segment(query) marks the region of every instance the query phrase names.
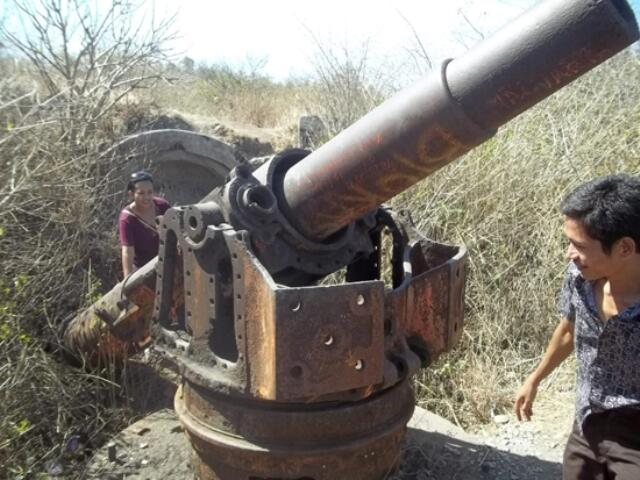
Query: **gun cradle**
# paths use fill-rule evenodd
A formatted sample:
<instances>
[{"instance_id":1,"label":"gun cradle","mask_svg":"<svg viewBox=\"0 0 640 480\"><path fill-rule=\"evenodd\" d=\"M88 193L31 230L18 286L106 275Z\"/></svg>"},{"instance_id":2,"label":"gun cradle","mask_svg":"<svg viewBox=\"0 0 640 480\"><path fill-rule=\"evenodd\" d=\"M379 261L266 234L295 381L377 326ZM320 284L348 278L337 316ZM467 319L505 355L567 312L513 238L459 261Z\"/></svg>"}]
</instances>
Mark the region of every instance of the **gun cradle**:
<instances>
[{"instance_id":1,"label":"gun cradle","mask_svg":"<svg viewBox=\"0 0 640 480\"><path fill-rule=\"evenodd\" d=\"M412 228L408 216L382 208L341 232L332 242L317 246L299 239L291 242L289 225L273 206L271 186L262 184L247 171L240 169L226 186L210 196L205 203L169 210L161 223L161 246L157 267L158 286L155 303L156 346L180 366L185 378L174 405L194 447L196 468L201 478L380 478L393 467L415 402L407 378L454 346L462 331L466 250L444 245L427 240ZM181 273L184 280L185 323L180 342L171 341L169 312L174 295L175 275ZM314 284L324 268L344 267L345 282L332 285ZM291 162L291 156L301 157L299 150L275 157L274 162ZM236 223L253 224L251 230L234 228L224 219L233 217ZM272 271L279 265L278 274L272 275L258 256L268 256ZM262 204L258 212L252 202L259 194ZM390 285L382 281L387 268Z\"/></svg>"}]
</instances>

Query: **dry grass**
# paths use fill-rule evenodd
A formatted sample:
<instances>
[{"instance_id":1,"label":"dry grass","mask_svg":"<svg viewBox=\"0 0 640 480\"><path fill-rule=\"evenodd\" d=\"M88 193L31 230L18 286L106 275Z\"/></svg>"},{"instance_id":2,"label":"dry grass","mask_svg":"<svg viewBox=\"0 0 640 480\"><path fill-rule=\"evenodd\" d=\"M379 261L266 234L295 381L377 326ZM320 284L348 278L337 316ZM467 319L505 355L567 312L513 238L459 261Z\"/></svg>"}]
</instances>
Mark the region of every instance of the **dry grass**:
<instances>
[{"instance_id":1,"label":"dry grass","mask_svg":"<svg viewBox=\"0 0 640 480\"><path fill-rule=\"evenodd\" d=\"M255 69L232 68L227 65L203 65L191 73L179 70L173 73L180 80L174 84L163 84L143 94L145 99L160 106L165 110L169 109L219 120L234 122L257 127L287 127L295 123L300 115L305 113L305 100L312 88L309 82L292 80L285 83L276 83Z\"/></svg>"},{"instance_id":2,"label":"dry grass","mask_svg":"<svg viewBox=\"0 0 640 480\"><path fill-rule=\"evenodd\" d=\"M114 430L124 426L130 413L125 402L121 401L119 378L114 372L100 372L90 374L53 360L37 341L28 334L17 329L9 330L9 322L3 322L0 338L0 350L2 354L2 365L0 369L1 395L2 402L0 428L0 478L33 478L37 473L62 468L71 477L70 473L92 448L103 443Z\"/></svg>"},{"instance_id":3,"label":"dry grass","mask_svg":"<svg viewBox=\"0 0 640 480\"><path fill-rule=\"evenodd\" d=\"M67 478L73 478L72 466L83 459L86 448L101 444L108 435L125 425L133 412L118 384L126 378L111 369L90 373L68 366L61 358L58 333L64 318L93 301L116 280L118 259L115 238L115 216L122 202L122 170L127 160L104 154L122 134L127 114L124 100L133 89L151 86L162 75L163 43L168 37L166 23L136 30L131 3L114 2L98 12L90 4L50 0L33 9L31 3L16 1L13 13L21 15L22 23L0 24L0 259L0 452L0 478L46 478L45 472L65 468ZM79 52L71 52L67 43L71 37L84 47ZM9 31L10 25L26 25L23 30ZM103 23L94 16L105 15Z\"/></svg>"},{"instance_id":4,"label":"dry grass","mask_svg":"<svg viewBox=\"0 0 640 480\"><path fill-rule=\"evenodd\" d=\"M640 76L640 58L627 53L614 59L518 118L504 129L493 139L395 199L392 203L410 209L418 225L433 238L466 244L469 251L470 272L467 284L465 331L462 344L418 378L418 395L426 406L451 418L454 414L464 424L487 420L492 411L510 407L512 397L519 383L535 366L558 319L554 304L563 273L565 244L561 230L562 219L557 207L562 196L580 183L601 175L617 172L640 174L640 89L628 79Z\"/></svg>"},{"instance_id":5,"label":"dry grass","mask_svg":"<svg viewBox=\"0 0 640 480\"><path fill-rule=\"evenodd\" d=\"M114 140L108 115L83 135L83 143L69 142L66 134L75 125L61 114L63 104L42 106L34 94L22 98L21 103L0 110L0 121L5 128L0 134L0 160L5 165L0 203L0 365L0 478L29 478L54 466L62 459L69 464L81 459L85 451L66 448L70 439L81 438L98 446L114 428L120 428L127 419L114 372L106 371L89 374L66 365L60 357L58 333L60 323L71 313L93 301L116 277L117 254L114 231L115 218L121 199L120 164L101 157L101 151ZM0 104L7 105L7 97L0 95Z\"/></svg>"}]
</instances>

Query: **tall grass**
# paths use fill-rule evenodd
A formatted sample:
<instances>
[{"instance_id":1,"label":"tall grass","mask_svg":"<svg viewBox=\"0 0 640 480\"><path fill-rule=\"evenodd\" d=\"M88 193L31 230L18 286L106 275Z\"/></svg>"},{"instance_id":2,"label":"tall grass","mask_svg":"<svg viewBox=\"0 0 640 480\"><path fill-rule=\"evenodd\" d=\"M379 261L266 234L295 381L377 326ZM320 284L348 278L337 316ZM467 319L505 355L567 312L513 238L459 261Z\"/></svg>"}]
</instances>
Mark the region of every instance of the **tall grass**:
<instances>
[{"instance_id":1,"label":"tall grass","mask_svg":"<svg viewBox=\"0 0 640 480\"><path fill-rule=\"evenodd\" d=\"M257 127L266 127L270 128L285 127L295 122L298 116L305 113L305 99L310 95L311 87L308 81L292 79L286 82L275 82L261 72L261 68L235 67L225 64L199 65L192 73L181 70L175 72L179 81L174 84L163 84L145 94L146 98L165 109L208 117L222 121L240 123Z\"/></svg>"},{"instance_id":2,"label":"tall grass","mask_svg":"<svg viewBox=\"0 0 640 480\"><path fill-rule=\"evenodd\" d=\"M417 383L420 401L429 408L466 424L488 419L492 411L508 407L519 383L535 366L559 317L555 310L555 301L565 265L564 252L566 248L558 206L562 197L577 185L598 176L618 172L640 174L640 89L633 79L640 75L640 58L628 52L613 59L511 122L491 140L393 200L392 204L411 210L416 223L431 236L441 240L465 244L469 251L470 271L467 283L465 328L461 345L419 376Z\"/></svg>"}]
</instances>

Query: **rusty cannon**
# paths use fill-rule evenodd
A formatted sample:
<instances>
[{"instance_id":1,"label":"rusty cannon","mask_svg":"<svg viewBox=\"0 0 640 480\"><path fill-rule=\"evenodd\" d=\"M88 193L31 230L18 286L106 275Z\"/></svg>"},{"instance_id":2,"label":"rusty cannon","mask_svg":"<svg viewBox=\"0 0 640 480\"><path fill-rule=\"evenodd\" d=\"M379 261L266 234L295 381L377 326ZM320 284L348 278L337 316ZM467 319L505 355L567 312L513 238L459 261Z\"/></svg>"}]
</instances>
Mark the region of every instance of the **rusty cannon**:
<instances>
[{"instance_id":1,"label":"rusty cannon","mask_svg":"<svg viewBox=\"0 0 640 480\"><path fill-rule=\"evenodd\" d=\"M460 58L445 62L439 71L384 103L316 151L287 150L253 172L245 166L234 167L226 184L210 192L201 202L170 209L159 222L160 250L155 264L134 273L125 286L84 313L107 308L114 327L108 334L126 346L151 334L155 347L182 370L182 383L175 398L175 408L191 442L196 475L201 479L238 480L269 480L383 479L401 461L401 446L414 405L410 376L454 346L462 333L466 252L463 248L431 242L414 229L407 214L379 205L492 136L498 127L638 39L638 26L626 1L551 0L542 3ZM173 312L177 303L184 304L184 322L176 322Z\"/></svg>"}]
</instances>

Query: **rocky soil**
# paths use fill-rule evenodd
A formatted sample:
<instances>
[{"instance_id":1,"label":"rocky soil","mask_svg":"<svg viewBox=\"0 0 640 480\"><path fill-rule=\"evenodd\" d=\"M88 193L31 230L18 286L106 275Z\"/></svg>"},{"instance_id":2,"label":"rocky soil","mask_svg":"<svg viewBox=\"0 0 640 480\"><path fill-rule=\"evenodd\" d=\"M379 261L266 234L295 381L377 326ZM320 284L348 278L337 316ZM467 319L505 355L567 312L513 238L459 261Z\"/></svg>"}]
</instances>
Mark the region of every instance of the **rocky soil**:
<instances>
[{"instance_id":1,"label":"rocky soil","mask_svg":"<svg viewBox=\"0 0 640 480\"><path fill-rule=\"evenodd\" d=\"M569 389L561 392L541 392L534 408L534 416L531 421L521 423L512 415L496 415L492 424L479 427L473 432L465 432L458 427L422 409L417 411L409 425L409 439L403 465L392 480L476 480L480 479L511 480L536 480L557 479L561 478L561 464L564 447L573 419L573 392Z\"/></svg>"},{"instance_id":2,"label":"rocky soil","mask_svg":"<svg viewBox=\"0 0 640 480\"><path fill-rule=\"evenodd\" d=\"M512 415L496 416L493 423L469 434L446 420L418 407L409 425L408 436L401 466L388 480L542 480L560 478L563 447L572 422L573 402L571 391L552 394L542 392L532 422L518 423ZM128 427L111 442L111 453L107 445L97 452L85 473L84 479L120 479L137 480L161 478L166 479L192 479L189 445L173 410L163 409Z\"/></svg>"},{"instance_id":3,"label":"rocky soil","mask_svg":"<svg viewBox=\"0 0 640 480\"><path fill-rule=\"evenodd\" d=\"M389 475L388 480L544 480L561 478L561 465L564 446L573 421L574 392L572 365L566 365L555 373L550 382L541 386L534 408L534 416L530 422L518 422L512 413L495 415L492 422L466 431L443 418L417 406L409 425L407 440L403 453L403 459L397 472ZM163 360L153 366L132 363L130 367L130 392L140 411L154 412L129 427L113 439L111 453L106 445L96 452L82 476L87 479L117 480L172 479L192 479L190 460L190 448L185 435L171 407L179 376L169 368L163 368Z\"/></svg>"}]
</instances>

